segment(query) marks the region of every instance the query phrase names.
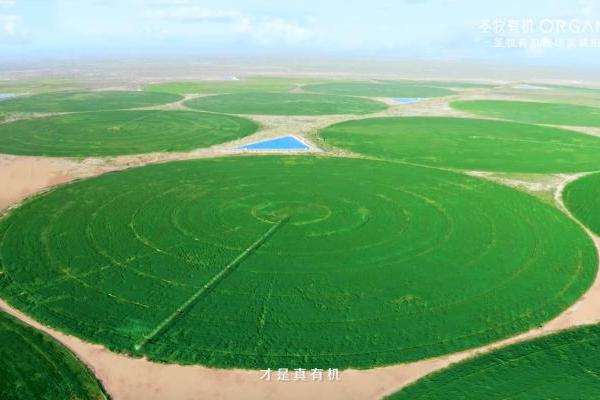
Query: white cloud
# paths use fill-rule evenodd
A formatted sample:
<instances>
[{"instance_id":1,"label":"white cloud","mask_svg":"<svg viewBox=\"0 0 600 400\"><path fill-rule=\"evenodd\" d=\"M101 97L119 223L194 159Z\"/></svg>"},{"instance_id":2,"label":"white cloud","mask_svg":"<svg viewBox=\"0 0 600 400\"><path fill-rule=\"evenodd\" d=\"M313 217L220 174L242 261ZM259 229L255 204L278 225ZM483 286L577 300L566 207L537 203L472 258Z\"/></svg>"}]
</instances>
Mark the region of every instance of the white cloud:
<instances>
[{"instance_id":1,"label":"white cloud","mask_svg":"<svg viewBox=\"0 0 600 400\"><path fill-rule=\"evenodd\" d=\"M8 14L0 14L0 34L10 36L16 36L19 32L19 26L21 23L21 17L16 15Z\"/></svg>"},{"instance_id":2,"label":"white cloud","mask_svg":"<svg viewBox=\"0 0 600 400\"><path fill-rule=\"evenodd\" d=\"M117 5L115 0L92 0L90 4L93 6L100 7L114 7Z\"/></svg>"},{"instance_id":3,"label":"white cloud","mask_svg":"<svg viewBox=\"0 0 600 400\"><path fill-rule=\"evenodd\" d=\"M189 6L172 7L163 7L151 10L146 14L150 18L170 21L191 22L234 22L243 17L238 13L233 11L223 10L216 10L195 6Z\"/></svg>"},{"instance_id":4,"label":"white cloud","mask_svg":"<svg viewBox=\"0 0 600 400\"><path fill-rule=\"evenodd\" d=\"M8 8L12 7L16 5L16 0L0 0L0 8Z\"/></svg>"},{"instance_id":5,"label":"white cloud","mask_svg":"<svg viewBox=\"0 0 600 400\"><path fill-rule=\"evenodd\" d=\"M193 4L191 0L146 0L146 4L153 6L170 6L189 6Z\"/></svg>"},{"instance_id":6,"label":"white cloud","mask_svg":"<svg viewBox=\"0 0 600 400\"><path fill-rule=\"evenodd\" d=\"M309 24L300 24L283 18L271 16L258 16L248 15L235 10L219 9L213 9L199 6L189 0L147 0L148 9L145 14L146 18L156 21L185 23L192 27L194 23L221 23L225 27L230 27L230 32L249 38L264 44L277 42L292 43L299 43L315 35ZM203 26L198 25L198 30Z\"/></svg>"}]
</instances>

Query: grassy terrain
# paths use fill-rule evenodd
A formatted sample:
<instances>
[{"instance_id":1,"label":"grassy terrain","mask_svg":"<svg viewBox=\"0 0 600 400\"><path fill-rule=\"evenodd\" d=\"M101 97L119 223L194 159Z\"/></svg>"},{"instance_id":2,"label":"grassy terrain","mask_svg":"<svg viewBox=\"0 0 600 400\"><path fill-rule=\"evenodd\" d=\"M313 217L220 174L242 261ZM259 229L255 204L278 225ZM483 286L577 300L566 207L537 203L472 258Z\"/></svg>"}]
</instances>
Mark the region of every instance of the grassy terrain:
<instances>
[{"instance_id":1,"label":"grassy terrain","mask_svg":"<svg viewBox=\"0 0 600 400\"><path fill-rule=\"evenodd\" d=\"M0 125L0 153L27 155L68 156L105 156L154 152L191 150L237 139L255 132L258 128L257 124L244 118L214 114L182 111L108 111L104 112L71 114L17 121Z\"/></svg>"},{"instance_id":2,"label":"grassy terrain","mask_svg":"<svg viewBox=\"0 0 600 400\"><path fill-rule=\"evenodd\" d=\"M592 174L579 179L567 185L563 193L563 198L565 205L572 213L578 219L592 231L597 235L600 235L600 174Z\"/></svg>"},{"instance_id":3,"label":"grassy terrain","mask_svg":"<svg viewBox=\"0 0 600 400\"><path fill-rule=\"evenodd\" d=\"M528 123L559 125L586 126L600 126L600 107L594 107L571 104L513 101L487 100L477 100L473 101L461 101L451 102L451 106L458 110L473 113L479 115Z\"/></svg>"},{"instance_id":4,"label":"grassy terrain","mask_svg":"<svg viewBox=\"0 0 600 400\"><path fill-rule=\"evenodd\" d=\"M592 95L600 97L600 88L591 88L579 86L556 85L546 84L536 84L536 86L539 86L565 93L575 94L582 95Z\"/></svg>"},{"instance_id":5,"label":"grassy terrain","mask_svg":"<svg viewBox=\"0 0 600 400\"><path fill-rule=\"evenodd\" d=\"M389 400L446 400L453 399L476 400L498 400L502 399L531 400L549 399L558 400L597 400L600 392L600 359L597 354L600 349L600 326L592 326L564 332L515 345L460 363L440 372L435 373L421 380L390 397Z\"/></svg>"},{"instance_id":6,"label":"grassy terrain","mask_svg":"<svg viewBox=\"0 0 600 400\"><path fill-rule=\"evenodd\" d=\"M465 175L386 162L339 158L253 156L176 162L139 168L72 183L26 202L0 221L0 293L5 300L47 324L90 341L156 360L217 366L257 368L366 367L415 360L477 346L530 329L558 314L582 295L596 276L596 249L580 227L556 209L516 190Z\"/></svg>"},{"instance_id":7,"label":"grassy terrain","mask_svg":"<svg viewBox=\"0 0 600 400\"><path fill-rule=\"evenodd\" d=\"M452 88L461 89L487 89L496 87L498 85L490 83L471 82L463 81L442 81L424 80L422 81L408 81L414 84L418 84L436 87L443 88L447 88L454 89ZM386 82L398 82L396 81L383 81Z\"/></svg>"},{"instance_id":8,"label":"grassy terrain","mask_svg":"<svg viewBox=\"0 0 600 400\"><path fill-rule=\"evenodd\" d=\"M4 400L22 399L27 400L36 399L45 400L66 399L97 400L108 398L94 376L72 353L50 337L22 323L0 310L0 340L2 344L0 348L0 397Z\"/></svg>"},{"instance_id":9,"label":"grassy terrain","mask_svg":"<svg viewBox=\"0 0 600 400\"><path fill-rule=\"evenodd\" d=\"M319 115L342 114L366 114L381 111L387 108L386 104L367 99L345 96L309 94L275 93L236 93L197 98L186 101L185 105L191 108L200 110L225 113L242 114L287 115Z\"/></svg>"},{"instance_id":10,"label":"grassy terrain","mask_svg":"<svg viewBox=\"0 0 600 400\"><path fill-rule=\"evenodd\" d=\"M239 93L258 92L285 92L306 83L316 82L314 79L306 78L250 77L237 80L192 81L156 83L146 86L144 90L155 92L162 92L184 94L206 93L211 94Z\"/></svg>"},{"instance_id":11,"label":"grassy terrain","mask_svg":"<svg viewBox=\"0 0 600 400\"><path fill-rule=\"evenodd\" d=\"M28 96L5 100L0 102L0 111L41 112L70 112L93 111L127 109L151 106L169 103L181 100L181 96L173 94L161 93L154 93L139 91L96 91L94 92L77 92L51 93Z\"/></svg>"},{"instance_id":12,"label":"grassy terrain","mask_svg":"<svg viewBox=\"0 0 600 400\"><path fill-rule=\"evenodd\" d=\"M39 93L81 90L86 86L81 82L68 79L44 79L42 80L0 80L0 94L4 93L9 94Z\"/></svg>"},{"instance_id":13,"label":"grassy terrain","mask_svg":"<svg viewBox=\"0 0 600 400\"><path fill-rule=\"evenodd\" d=\"M306 91L339 95L348 95L372 97L384 97L421 98L445 96L455 94L455 92L441 87L429 86L425 84L412 81L382 81L378 82L372 81L345 81L340 82L333 82L310 85L302 87Z\"/></svg>"},{"instance_id":14,"label":"grassy terrain","mask_svg":"<svg viewBox=\"0 0 600 400\"><path fill-rule=\"evenodd\" d=\"M600 138L580 133L554 128L500 121L438 117L405 117L403 118L376 118L345 122L321 130L320 135L328 144L371 156L435 166L474 170L514 172L566 172L600 170Z\"/></svg>"}]
</instances>

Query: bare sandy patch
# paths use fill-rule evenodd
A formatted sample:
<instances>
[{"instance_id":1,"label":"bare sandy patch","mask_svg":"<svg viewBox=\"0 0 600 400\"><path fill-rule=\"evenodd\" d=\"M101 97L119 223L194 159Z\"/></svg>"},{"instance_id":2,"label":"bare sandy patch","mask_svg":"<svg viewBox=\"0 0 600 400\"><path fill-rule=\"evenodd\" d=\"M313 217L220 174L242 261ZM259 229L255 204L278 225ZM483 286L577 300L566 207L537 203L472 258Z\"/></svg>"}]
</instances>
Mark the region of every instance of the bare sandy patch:
<instances>
[{"instance_id":1,"label":"bare sandy patch","mask_svg":"<svg viewBox=\"0 0 600 400\"><path fill-rule=\"evenodd\" d=\"M91 160L83 163L56 158L11 156L7 155L0 155L0 196L0 211L21 201L32 194L75 179L96 175L113 169Z\"/></svg>"}]
</instances>

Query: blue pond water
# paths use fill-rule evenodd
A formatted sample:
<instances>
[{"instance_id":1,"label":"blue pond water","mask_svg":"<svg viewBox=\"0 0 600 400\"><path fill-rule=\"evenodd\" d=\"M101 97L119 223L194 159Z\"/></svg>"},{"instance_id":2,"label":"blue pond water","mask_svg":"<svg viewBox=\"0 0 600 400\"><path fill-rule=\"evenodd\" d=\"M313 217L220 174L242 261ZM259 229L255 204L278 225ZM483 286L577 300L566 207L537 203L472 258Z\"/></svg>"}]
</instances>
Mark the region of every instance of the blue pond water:
<instances>
[{"instance_id":1,"label":"blue pond water","mask_svg":"<svg viewBox=\"0 0 600 400\"><path fill-rule=\"evenodd\" d=\"M421 98L394 98L395 101L400 104L408 104L417 103L417 102L421 101Z\"/></svg>"},{"instance_id":2,"label":"blue pond water","mask_svg":"<svg viewBox=\"0 0 600 400\"><path fill-rule=\"evenodd\" d=\"M288 150L293 151L304 150L308 150L309 146L304 143L293 136L284 136L278 138L256 142L239 148L245 150Z\"/></svg>"},{"instance_id":3,"label":"blue pond water","mask_svg":"<svg viewBox=\"0 0 600 400\"><path fill-rule=\"evenodd\" d=\"M15 97L15 95L13 94L8 94L0 93L0 101L9 99L13 97Z\"/></svg>"}]
</instances>

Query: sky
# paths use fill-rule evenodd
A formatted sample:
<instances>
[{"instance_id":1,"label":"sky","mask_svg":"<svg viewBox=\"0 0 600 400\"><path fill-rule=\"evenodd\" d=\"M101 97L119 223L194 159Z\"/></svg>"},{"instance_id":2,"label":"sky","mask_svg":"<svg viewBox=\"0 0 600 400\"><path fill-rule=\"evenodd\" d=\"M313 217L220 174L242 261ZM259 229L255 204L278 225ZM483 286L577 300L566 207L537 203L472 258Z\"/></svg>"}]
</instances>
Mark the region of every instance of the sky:
<instances>
[{"instance_id":1,"label":"sky","mask_svg":"<svg viewBox=\"0 0 600 400\"><path fill-rule=\"evenodd\" d=\"M464 60L600 67L600 17L600 5L597 0L511 0L493 1L471 0L210 0L0 0L0 60L138 56L181 56L200 57L208 55L240 56L265 54L280 55L333 56ZM525 31L524 26L533 26L533 32Z\"/></svg>"}]
</instances>

